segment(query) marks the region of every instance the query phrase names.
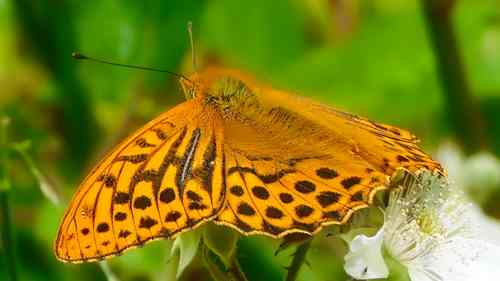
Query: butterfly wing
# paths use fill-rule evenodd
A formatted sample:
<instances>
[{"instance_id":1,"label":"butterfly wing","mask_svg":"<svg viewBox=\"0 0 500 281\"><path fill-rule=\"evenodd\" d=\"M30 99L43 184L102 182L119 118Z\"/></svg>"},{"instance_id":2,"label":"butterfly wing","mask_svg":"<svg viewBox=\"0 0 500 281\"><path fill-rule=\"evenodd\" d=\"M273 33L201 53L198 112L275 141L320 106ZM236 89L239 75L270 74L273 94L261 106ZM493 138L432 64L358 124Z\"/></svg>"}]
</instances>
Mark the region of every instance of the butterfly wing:
<instances>
[{"instance_id":1,"label":"butterfly wing","mask_svg":"<svg viewBox=\"0 0 500 281\"><path fill-rule=\"evenodd\" d=\"M335 110L315 102L258 84L238 73L228 72L233 77L244 82L256 100L239 104L224 125L225 136L224 147L227 202L226 207L216 219L217 223L231 226L246 234L264 234L274 237L281 237L292 232L315 233L324 225L345 223L354 211L369 206L376 191L387 188L391 174L401 167L415 172L423 168L443 172L439 164L433 160L418 147L416 138L409 132L391 126L379 124L366 119Z\"/></svg>"},{"instance_id":2,"label":"butterfly wing","mask_svg":"<svg viewBox=\"0 0 500 281\"><path fill-rule=\"evenodd\" d=\"M275 237L281 237L292 232L316 233L324 224L344 223L355 210L369 206L376 191L386 188L389 176L353 151L349 142L337 139L321 126L298 116L279 110L272 110L255 122L227 121L225 129L225 144L224 148L227 195L226 207L216 219L217 223L232 226L246 234L265 234Z\"/></svg>"},{"instance_id":3,"label":"butterfly wing","mask_svg":"<svg viewBox=\"0 0 500 281\"><path fill-rule=\"evenodd\" d=\"M158 238L170 238L183 231L191 229L214 216L221 209L225 190L222 185L222 144L216 140L221 139L212 118L199 118L201 109L196 100L190 100L161 115L143 127L119 145L95 167L80 186L63 218L55 245L56 256L61 260L72 262L91 261L118 254L129 248L142 245L146 242Z\"/></svg>"},{"instance_id":4,"label":"butterfly wing","mask_svg":"<svg viewBox=\"0 0 500 281\"><path fill-rule=\"evenodd\" d=\"M263 103L272 104L279 104L284 110L296 113L305 118L330 130L334 135L338 135L350 142L355 153L384 173L390 175L398 168L402 167L414 172L424 169L445 173L440 164L434 160L421 149L418 145L419 140L411 133L406 130L372 121L365 118L337 110L333 108L313 101L303 97L292 95L286 92L266 87L263 87L255 90L260 96Z\"/></svg>"},{"instance_id":5,"label":"butterfly wing","mask_svg":"<svg viewBox=\"0 0 500 281\"><path fill-rule=\"evenodd\" d=\"M290 115L307 120L316 125L321 125L321 130L326 129L330 139L335 139L337 143L346 143L352 151L386 174L391 175L397 168L402 167L414 172L424 168L446 174L440 164L427 155L418 145L419 140L410 132L396 127L375 122L359 116L340 111L307 98L285 91L279 90L257 81L252 77L238 70L213 67L206 70L205 77L228 77L241 82L248 88L254 100L236 111L246 113L245 118L259 122L266 119L266 114L274 111L280 112L286 116ZM247 105L255 107L250 109ZM259 113L263 116L258 118ZM308 137L299 135L298 137Z\"/></svg>"}]
</instances>

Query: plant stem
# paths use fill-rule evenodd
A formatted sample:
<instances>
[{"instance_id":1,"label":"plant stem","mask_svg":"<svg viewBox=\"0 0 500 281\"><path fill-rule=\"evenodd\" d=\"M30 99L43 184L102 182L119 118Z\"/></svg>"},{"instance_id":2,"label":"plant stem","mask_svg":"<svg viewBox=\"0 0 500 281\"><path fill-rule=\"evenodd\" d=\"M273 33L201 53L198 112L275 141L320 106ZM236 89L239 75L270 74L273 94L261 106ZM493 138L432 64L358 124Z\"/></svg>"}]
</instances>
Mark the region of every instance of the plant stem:
<instances>
[{"instance_id":1,"label":"plant stem","mask_svg":"<svg viewBox=\"0 0 500 281\"><path fill-rule=\"evenodd\" d=\"M47 178L43 174L37 166L34 160L29 156L28 150L30 146L30 142L25 142L12 145L15 151L17 151L21 157L25 162L29 169L37 180L43 195L44 195L47 200L57 207L61 207L63 205L63 201L54 186L49 183ZM106 261L101 261L99 265L105 276L108 281L121 281L116 275L111 269ZM0 149L3 142L6 147L6 141L1 142L5 139L6 140L5 133L2 133L0 143ZM6 168L6 160L2 162ZM7 222L7 218L3 220ZM3 173L0 171L0 176ZM0 193L3 193L0 188ZM9 203L6 200L5 204ZM13 261L13 258L8 260ZM0 151L4 152L5 149ZM0 165L0 170L2 167Z\"/></svg>"},{"instance_id":2,"label":"plant stem","mask_svg":"<svg viewBox=\"0 0 500 281\"><path fill-rule=\"evenodd\" d=\"M226 273L222 272L219 266L214 262L212 260L210 256L210 250L207 246L203 244L202 247L202 258L204 262L207 269L211 275L212 278L217 281L224 281L228 280L239 281L248 281L248 280L243 272L239 263L235 255L230 261L230 265Z\"/></svg>"},{"instance_id":3,"label":"plant stem","mask_svg":"<svg viewBox=\"0 0 500 281\"><path fill-rule=\"evenodd\" d=\"M7 117L2 117L0 121L0 220L1 222L0 235L2 239L3 248L5 252L5 260L8 278L12 281L17 281L16 259L14 243L12 235L13 228L10 211L8 193L10 189L10 182L7 173L7 128L9 121Z\"/></svg>"},{"instance_id":4,"label":"plant stem","mask_svg":"<svg viewBox=\"0 0 500 281\"><path fill-rule=\"evenodd\" d=\"M208 270L213 280L218 281L224 281L228 280L228 278L225 273L222 272L217 264L213 262L210 256L210 251L202 242L202 258L205 264L206 269Z\"/></svg>"},{"instance_id":5,"label":"plant stem","mask_svg":"<svg viewBox=\"0 0 500 281\"><path fill-rule=\"evenodd\" d=\"M307 241L298 246L297 249L293 255L293 257L292 262L288 268L288 270L287 275L285 280L288 281L295 281L302 266L306 261L306 256L309 249L311 245L311 239Z\"/></svg>"},{"instance_id":6,"label":"plant stem","mask_svg":"<svg viewBox=\"0 0 500 281\"><path fill-rule=\"evenodd\" d=\"M447 100L447 109L457 137L462 144L466 152L471 153L481 149L487 148L488 140L483 117L471 94L470 87L468 83L452 23L452 16L456 1L454 0L422 0L422 6L430 39L435 55L436 63L444 93Z\"/></svg>"},{"instance_id":7,"label":"plant stem","mask_svg":"<svg viewBox=\"0 0 500 281\"><path fill-rule=\"evenodd\" d=\"M49 181L46 177L40 170L35 163L35 162L30 156L27 150L28 146L22 144L18 144L13 146L15 150L19 153L21 157L25 162L29 169L37 180L39 184L40 189L42 193L45 197L50 202L57 207L61 207L63 202L58 192L53 185L49 183Z\"/></svg>"},{"instance_id":8,"label":"plant stem","mask_svg":"<svg viewBox=\"0 0 500 281\"><path fill-rule=\"evenodd\" d=\"M103 261L99 262L99 265L104 274L105 274L107 281L120 281L120 280L111 269L106 261Z\"/></svg>"},{"instance_id":9,"label":"plant stem","mask_svg":"<svg viewBox=\"0 0 500 281\"><path fill-rule=\"evenodd\" d=\"M248 280L243 272L239 263L236 256L232 259L232 260L231 264L228 270L229 270L229 275L231 276L232 280L239 281L248 281Z\"/></svg>"},{"instance_id":10,"label":"plant stem","mask_svg":"<svg viewBox=\"0 0 500 281\"><path fill-rule=\"evenodd\" d=\"M7 171L7 153L8 149L7 144L7 130L10 120L8 117L0 117L0 191L8 191L10 188L10 182L8 178Z\"/></svg>"},{"instance_id":11,"label":"plant stem","mask_svg":"<svg viewBox=\"0 0 500 281\"><path fill-rule=\"evenodd\" d=\"M0 191L0 200L1 216L2 226L1 234L2 238L3 248L5 252L5 260L8 278L12 281L17 280L17 276L16 265L15 259L14 246L11 227L12 223L10 219L10 212L8 198L8 191Z\"/></svg>"}]
</instances>

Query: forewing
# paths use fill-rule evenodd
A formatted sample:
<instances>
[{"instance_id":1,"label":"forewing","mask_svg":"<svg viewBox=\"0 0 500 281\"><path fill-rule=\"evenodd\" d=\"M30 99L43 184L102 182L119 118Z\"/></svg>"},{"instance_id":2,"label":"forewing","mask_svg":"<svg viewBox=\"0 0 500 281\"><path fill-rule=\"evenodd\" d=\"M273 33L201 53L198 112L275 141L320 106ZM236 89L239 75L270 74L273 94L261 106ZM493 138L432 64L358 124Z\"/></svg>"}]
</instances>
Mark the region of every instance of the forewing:
<instances>
[{"instance_id":1,"label":"forewing","mask_svg":"<svg viewBox=\"0 0 500 281\"><path fill-rule=\"evenodd\" d=\"M60 260L72 262L91 261L118 254L129 248L142 245L148 241L159 238L170 238L183 231L191 229L215 215L221 208L225 190L222 185L222 145L211 118L199 118L202 113L197 100L191 100L176 107L153 120L120 144L97 165L82 183L70 204L61 224L55 246L56 255Z\"/></svg>"}]
</instances>

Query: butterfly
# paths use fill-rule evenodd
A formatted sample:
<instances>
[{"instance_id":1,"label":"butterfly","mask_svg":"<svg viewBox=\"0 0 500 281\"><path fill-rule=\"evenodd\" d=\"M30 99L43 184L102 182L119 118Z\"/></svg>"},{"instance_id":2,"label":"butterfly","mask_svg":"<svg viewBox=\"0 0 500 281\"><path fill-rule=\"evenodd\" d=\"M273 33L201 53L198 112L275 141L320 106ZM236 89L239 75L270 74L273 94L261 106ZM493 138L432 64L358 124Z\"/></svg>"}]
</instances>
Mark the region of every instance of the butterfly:
<instances>
[{"instance_id":1,"label":"butterfly","mask_svg":"<svg viewBox=\"0 0 500 281\"><path fill-rule=\"evenodd\" d=\"M325 225L346 223L354 211L370 206L377 191L388 188L391 174L400 168L413 172L425 169L443 173L442 167L419 148L416 137L407 131L392 126L380 124L265 85L236 70L220 68L208 68L204 71L179 80L188 99L148 123L117 146L96 166L82 182L63 218L55 244L55 254L60 260L70 262L94 261L119 254L126 250L156 239L170 238L208 222L231 227L246 235L259 234L280 238L293 233L315 234Z\"/></svg>"}]
</instances>

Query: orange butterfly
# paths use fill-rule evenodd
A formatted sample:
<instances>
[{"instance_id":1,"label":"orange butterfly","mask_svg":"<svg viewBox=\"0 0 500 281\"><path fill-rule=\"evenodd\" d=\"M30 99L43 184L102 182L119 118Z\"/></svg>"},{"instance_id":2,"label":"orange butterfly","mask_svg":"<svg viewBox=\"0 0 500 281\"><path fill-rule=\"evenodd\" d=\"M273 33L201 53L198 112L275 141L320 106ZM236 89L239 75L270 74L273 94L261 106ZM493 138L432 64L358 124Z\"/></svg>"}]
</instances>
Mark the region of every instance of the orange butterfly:
<instances>
[{"instance_id":1,"label":"orange butterfly","mask_svg":"<svg viewBox=\"0 0 500 281\"><path fill-rule=\"evenodd\" d=\"M180 81L188 100L157 117L117 146L93 169L80 186L67 211L60 227L55 247L57 258L71 262L92 261L121 253L125 250L158 238L172 238L182 232L191 230L208 221L232 227L244 234L262 234L277 238L293 233L315 234L325 225L345 223L354 211L369 206L376 192L387 188L390 176L400 167L414 172L422 168L442 172L442 168L416 145L417 140L411 133L391 126L379 124L261 84L237 71L217 68L211 68Z\"/></svg>"}]
</instances>

